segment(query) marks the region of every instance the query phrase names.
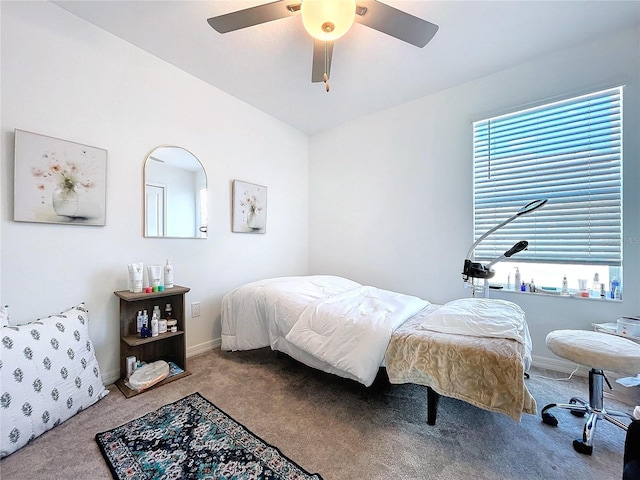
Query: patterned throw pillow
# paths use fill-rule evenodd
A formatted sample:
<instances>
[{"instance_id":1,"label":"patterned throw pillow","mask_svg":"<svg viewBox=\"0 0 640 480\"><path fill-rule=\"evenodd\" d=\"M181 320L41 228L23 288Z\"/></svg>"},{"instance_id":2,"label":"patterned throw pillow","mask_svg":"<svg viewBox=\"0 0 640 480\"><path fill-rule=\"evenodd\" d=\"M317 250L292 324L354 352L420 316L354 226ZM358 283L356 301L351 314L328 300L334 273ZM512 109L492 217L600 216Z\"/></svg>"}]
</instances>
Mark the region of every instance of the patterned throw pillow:
<instances>
[{"instance_id":1,"label":"patterned throw pillow","mask_svg":"<svg viewBox=\"0 0 640 480\"><path fill-rule=\"evenodd\" d=\"M85 305L81 304L57 315L19 326L3 326L0 350L0 420L1 428L0 458L9 455L40 435L93 404L109 393L104 387L92 343L88 334L88 314Z\"/></svg>"},{"instance_id":2,"label":"patterned throw pillow","mask_svg":"<svg viewBox=\"0 0 640 480\"><path fill-rule=\"evenodd\" d=\"M7 306L3 306L5 307L0 307L0 322L2 327L10 325L9 324L9 316L7 308Z\"/></svg>"}]
</instances>

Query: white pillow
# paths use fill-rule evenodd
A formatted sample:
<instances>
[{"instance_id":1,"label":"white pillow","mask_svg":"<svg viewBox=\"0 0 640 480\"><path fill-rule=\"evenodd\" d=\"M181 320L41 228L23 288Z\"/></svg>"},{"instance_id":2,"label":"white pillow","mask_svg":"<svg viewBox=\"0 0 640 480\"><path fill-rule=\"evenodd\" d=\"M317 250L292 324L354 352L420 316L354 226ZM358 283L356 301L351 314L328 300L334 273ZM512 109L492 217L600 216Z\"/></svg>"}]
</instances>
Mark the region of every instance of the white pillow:
<instances>
[{"instance_id":1,"label":"white pillow","mask_svg":"<svg viewBox=\"0 0 640 480\"><path fill-rule=\"evenodd\" d=\"M436 331L444 333L460 334L483 337L513 338L526 345L528 338L528 331L524 311L515 303L497 299L471 298L464 298L449 302L425 317L423 322L417 328Z\"/></svg>"},{"instance_id":2,"label":"white pillow","mask_svg":"<svg viewBox=\"0 0 640 480\"><path fill-rule=\"evenodd\" d=\"M92 343L88 334L88 314L85 305L81 304L61 313L20 326L2 326L2 335L0 365L0 422L1 426L0 458L9 455L40 435L98 401L109 393L104 387Z\"/></svg>"}]
</instances>

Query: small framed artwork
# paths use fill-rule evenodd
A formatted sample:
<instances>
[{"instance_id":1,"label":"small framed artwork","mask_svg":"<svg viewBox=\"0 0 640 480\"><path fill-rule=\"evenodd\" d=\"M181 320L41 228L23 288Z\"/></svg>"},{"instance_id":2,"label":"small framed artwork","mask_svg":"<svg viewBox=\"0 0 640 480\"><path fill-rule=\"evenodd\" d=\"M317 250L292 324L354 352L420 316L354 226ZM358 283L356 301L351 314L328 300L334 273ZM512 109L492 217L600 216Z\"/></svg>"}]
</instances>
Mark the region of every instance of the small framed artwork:
<instances>
[{"instance_id":1,"label":"small framed artwork","mask_svg":"<svg viewBox=\"0 0 640 480\"><path fill-rule=\"evenodd\" d=\"M262 234L266 233L267 197L267 187L233 179L232 192L232 231L240 233L255 233Z\"/></svg>"},{"instance_id":2,"label":"small framed artwork","mask_svg":"<svg viewBox=\"0 0 640 480\"><path fill-rule=\"evenodd\" d=\"M28 222L104 226L106 218L106 172L107 150L16 129L15 138L14 221Z\"/></svg>"}]
</instances>

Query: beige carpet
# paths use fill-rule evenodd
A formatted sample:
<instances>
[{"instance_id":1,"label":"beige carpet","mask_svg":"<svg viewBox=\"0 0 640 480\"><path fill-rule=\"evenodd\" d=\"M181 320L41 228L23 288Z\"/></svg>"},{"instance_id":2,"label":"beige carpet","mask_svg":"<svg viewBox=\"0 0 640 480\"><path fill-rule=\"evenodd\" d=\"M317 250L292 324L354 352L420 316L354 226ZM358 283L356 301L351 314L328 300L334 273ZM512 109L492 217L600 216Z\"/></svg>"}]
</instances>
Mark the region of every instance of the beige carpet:
<instances>
[{"instance_id":1,"label":"beige carpet","mask_svg":"<svg viewBox=\"0 0 640 480\"><path fill-rule=\"evenodd\" d=\"M560 425L555 428L541 424L539 416L526 415L520 424L503 415L484 411L460 401L442 397L440 402L437 423L434 427L426 425L426 393L423 387L412 385L387 385L383 376L370 388L309 369L282 355L265 350L230 353L215 351L187 360L192 375L127 400L113 385L107 397L0 462L0 475L3 480L24 479L109 479L111 475L94 440L95 433L115 427L194 392L198 392L311 473L321 473L325 480L352 479L621 479L624 432L606 422L599 423L596 431L593 457L575 453L570 443L582 433L582 420L565 411L557 411ZM540 377L548 372L534 371L528 385L540 409L547 403L567 401L573 395L587 397L586 378L575 378L568 382L553 381ZM611 408L632 410L616 398L604 402ZM625 388L614 383L616 390Z\"/></svg>"}]
</instances>

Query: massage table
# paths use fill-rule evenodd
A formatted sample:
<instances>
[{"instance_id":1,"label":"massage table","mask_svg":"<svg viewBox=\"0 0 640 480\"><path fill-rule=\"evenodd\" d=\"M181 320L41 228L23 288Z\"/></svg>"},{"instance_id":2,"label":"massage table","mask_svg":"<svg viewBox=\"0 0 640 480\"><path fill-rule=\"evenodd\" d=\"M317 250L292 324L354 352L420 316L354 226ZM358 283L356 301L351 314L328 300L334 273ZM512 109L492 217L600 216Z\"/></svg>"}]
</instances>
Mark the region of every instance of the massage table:
<instances>
[{"instance_id":1,"label":"massage table","mask_svg":"<svg viewBox=\"0 0 640 480\"><path fill-rule=\"evenodd\" d=\"M491 306L507 307L507 318L513 312L520 312L519 329L506 328L500 323L487 322L493 329L488 331L475 320L469 329L467 322L473 312L468 312L468 302L476 306L475 299L463 299L441 307L418 298L365 286L342 277L317 275L268 279L243 285L226 294L222 302L222 349L227 351L256 349L269 346L311 367L368 385L372 384L380 367L385 367L391 384L412 383L427 387L427 424L435 425L438 400L441 395L459 399L486 410L502 413L519 422L522 413L536 414L536 403L523 381L531 361L531 343L523 312L511 302L481 300ZM504 331L512 338L500 338ZM368 320L364 325L360 324L362 318Z\"/></svg>"},{"instance_id":2,"label":"massage table","mask_svg":"<svg viewBox=\"0 0 640 480\"><path fill-rule=\"evenodd\" d=\"M428 307L408 320L393 333L385 355L386 372L392 384L410 383L427 386L427 424L435 425L438 401L440 395L458 399L489 411L502 413L517 421L521 419L521 413L536 414L536 403L525 383L525 371L528 367L526 359L526 346L514 339L443 333L419 328L427 319L430 310Z\"/></svg>"}]
</instances>

